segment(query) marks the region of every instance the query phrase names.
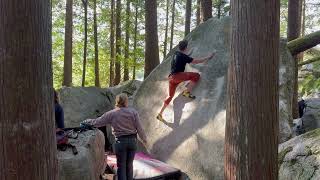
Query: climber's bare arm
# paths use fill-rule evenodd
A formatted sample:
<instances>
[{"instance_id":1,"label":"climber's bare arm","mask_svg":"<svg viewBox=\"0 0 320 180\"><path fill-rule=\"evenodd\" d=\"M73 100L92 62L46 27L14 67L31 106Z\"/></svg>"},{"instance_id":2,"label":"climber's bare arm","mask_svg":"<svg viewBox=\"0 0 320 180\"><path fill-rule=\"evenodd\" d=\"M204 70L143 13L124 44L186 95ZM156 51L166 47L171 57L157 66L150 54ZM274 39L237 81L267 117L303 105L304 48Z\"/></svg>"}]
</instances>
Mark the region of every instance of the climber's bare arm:
<instances>
[{"instance_id":1,"label":"climber's bare arm","mask_svg":"<svg viewBox=\"0 0 320 180\"><path fill-rule=\"evenodd\" d=\"M211 58L216 54L212 53L211 54L205 57L199 58L194 58L192 62L191 63L191 64L195 64L204 63L211 59Z\"/></svg>"}]
</instances>

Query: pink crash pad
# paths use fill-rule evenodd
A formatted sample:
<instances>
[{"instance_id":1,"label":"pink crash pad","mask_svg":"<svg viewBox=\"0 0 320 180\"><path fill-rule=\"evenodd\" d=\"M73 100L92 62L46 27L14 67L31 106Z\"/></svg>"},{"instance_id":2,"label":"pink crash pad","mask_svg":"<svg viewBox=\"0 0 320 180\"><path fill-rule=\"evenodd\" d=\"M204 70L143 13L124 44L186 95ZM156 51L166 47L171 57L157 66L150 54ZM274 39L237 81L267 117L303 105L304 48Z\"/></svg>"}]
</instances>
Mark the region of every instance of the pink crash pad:
<instances>
[{"instance_id":1,"label":"pink crash pad","mask_svg":"<svg viewBox=\"0 0 320 180\"><path fill-rule=\"evenodd\" d=\"M179 177L180 177L180 170L173 167L165 163L155 159L143 153L140 152L135 154L135 156L133 164L133 173L134 179L140 180L145 179L149 179L147 180L160 178L163 179L175 179ZM116 160L116 156L114 155L106 155L106 162L110 169L115 173L116 173L117 167Z\"/></svg>"}]
</instances>

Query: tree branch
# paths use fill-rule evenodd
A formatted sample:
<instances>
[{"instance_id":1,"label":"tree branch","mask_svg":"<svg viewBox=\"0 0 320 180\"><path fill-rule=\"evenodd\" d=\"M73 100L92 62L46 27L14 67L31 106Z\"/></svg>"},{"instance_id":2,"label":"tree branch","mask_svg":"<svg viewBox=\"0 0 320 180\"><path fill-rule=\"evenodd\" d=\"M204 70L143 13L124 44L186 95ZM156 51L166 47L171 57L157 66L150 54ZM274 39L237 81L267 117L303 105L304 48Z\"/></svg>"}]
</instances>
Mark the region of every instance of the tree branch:
<instances>
[{"instance_id":1,"label":"tree branch","mask_svg":"<svg viewBox=\"0 0 320 180\"><path fill-rule=\"evenodd\" d=\"M298 38L288 42L287 45L288 48L292 55L294 56L298 54L315 46L320 43L320 31L316 31L316 32L310 34L303 37Z\"/></svg>"},{"instance_id":2,"label":"tree branch","mask_svg":"<svg viewBox=\"0 0 320 180\"><path fill-rule=\"evenodd\" d=\"M318 61L320 61L320 56L318 57L312 58L302 62L298 64L298 66L302 66L308 64Z\"/></svg>"}]
</instances>

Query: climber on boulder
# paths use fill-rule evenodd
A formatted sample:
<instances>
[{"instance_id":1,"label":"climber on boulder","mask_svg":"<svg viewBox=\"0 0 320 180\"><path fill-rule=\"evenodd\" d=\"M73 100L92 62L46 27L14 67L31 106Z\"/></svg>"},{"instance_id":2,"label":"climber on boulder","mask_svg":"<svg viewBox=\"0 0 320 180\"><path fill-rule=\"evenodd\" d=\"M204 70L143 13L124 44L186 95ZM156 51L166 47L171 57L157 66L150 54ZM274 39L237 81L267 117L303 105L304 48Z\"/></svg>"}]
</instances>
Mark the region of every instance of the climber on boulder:
<instances>
[{"instance_id":1,"label":"climber on boulder","mask_svg":"<svg viewBox=\"0 0 320 180\"><path fill-rule=\"evenodd\" d=\"M182 94L184 96L191 99L195 99L196 97L195 96L191 94L192 89L196 84L200 78L200 74L195 72L183 72L185 71L185 67L187 63L195 64L204 63L206 62L214 56L214 53L202 58L197 58L195 59L187 55L188 51L188 40L184 40L179 42L178 46L180 51L176 51L171 62L171 72L169 76L169 95L164 102L162 107L159 113L156 117L157 119L161 121L165 121L162 116L162 114L165 109L171 101L174 96L177 86L182 82L186 81L190 81L185 89Z\"/></svg>"}]
</instances>

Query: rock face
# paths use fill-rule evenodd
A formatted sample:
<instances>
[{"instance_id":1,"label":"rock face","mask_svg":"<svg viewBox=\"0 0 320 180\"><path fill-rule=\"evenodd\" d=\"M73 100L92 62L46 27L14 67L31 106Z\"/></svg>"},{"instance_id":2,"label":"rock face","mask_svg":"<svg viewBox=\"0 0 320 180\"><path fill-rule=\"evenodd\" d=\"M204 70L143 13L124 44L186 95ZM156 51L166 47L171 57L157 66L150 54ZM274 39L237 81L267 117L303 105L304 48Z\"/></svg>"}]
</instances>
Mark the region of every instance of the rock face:
<instances>
[{"instance_id":1,"label":"rock face","mask_svg":"<svg viewBox=\"0 0 320 180\"><path fill-rule=\"evenodd\" d=\"M306 179L311 180L316 180L320 179L320 155L319 157L320 149L320 129L316 129L300 136L298 136L284 143L279 146L279 180L304 180Z\"/></svg>"},{"instance_id":2,"label":"rock face","mask_svg":"<svg viewBox=\"0 0 320 180\"><path fill-rule=\"evenodd\" d=\"M79 126L80 122L88 118L94 118L100 115L109 110L113 109L115 102L115 95L111 91L107 89L103 89L95 87L65 87L59 91L60 102L62 106L64 111L65 121L65 127L75 127Z\"/></svg>"},{"instance_id":3,"label":"rock face","mask_svg":"<svg viewBox=\"0 0 320 180\"><path fill-rule=\"evenodd\" d=\"M169 73L172 56L172 52L167 57L149 76L142 84L135 96L134 105L138 110L145 130L149 139L149 144L147 150L154 156L160 160L164 161L180 169L184 172L192 179L223 179L223 157L226 114L225 103L226 103L227 73L228 62L230 58L230 53L229 49L230 45L230 18L224 18L219 20L215 19L211 19L203 23L186 37L189 42L189 47L193 48L191 56L196 57L205 56L215 49L217 53L214 59L210 61L205 65L188 65L186 71L200 72L202 78L193 92L197 98L191 101L181 95L182 84L177 88L176 95L162 116L167 120L167 123L159 122L156 117L168 92L168 84L167 77ZM291 106L285 106L290 102L292 89L288 88L293 78L289 67L293 62L292 58L286 48L284 43L281 43L281 59L279 75L280 77L280 94L279 98L280 110L280 140L283 141L291 136L291 131L288 120L291 120Z\"/></svg>"},{"instance_id":4,"label":"rock face","mask_svg":"<svg viewBox=\"0 0 320 180\"><path fill-rule=\"evenodd\" d=\"M131 80L123 82L116 86L108 88L116 95L121 93L125 93L129 96L130 96L134 95L136 91L140 86L142 82L138 80Z\"/></svg>"},{"instance_id":5,"label":"rock face","mask_svg":"<svg viewBox=\"0 0 320 180\"><path fill-rule=\"evenodd\" d=\"M305 99L305 101L307 105L305 112L301 119L302 119L304 129L306 130L304 131L309 131L318 128L320 128L320 98L308 98L310 99Z\"/></svg>"},{"instance_id":6,"label":"rock face","mask_svg":"<svg viewBox=\"0 0 320 180\"><path fill-rule=\"evenodd\" d=\"M69 137L69 142L76 147L78 151L78 155L73 155L70 147L65 151L57 151L57 155L59 168L59 176L60 176L59 180L95 180L99 179L99 176L103 173L105 169L104 150L104 136L101 131L97 130L90 130L79 134L77 139L70 139Z\"/></svg>"}]
</instances>

